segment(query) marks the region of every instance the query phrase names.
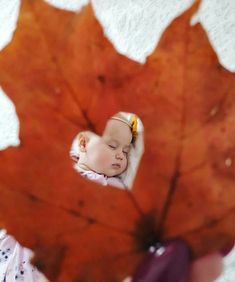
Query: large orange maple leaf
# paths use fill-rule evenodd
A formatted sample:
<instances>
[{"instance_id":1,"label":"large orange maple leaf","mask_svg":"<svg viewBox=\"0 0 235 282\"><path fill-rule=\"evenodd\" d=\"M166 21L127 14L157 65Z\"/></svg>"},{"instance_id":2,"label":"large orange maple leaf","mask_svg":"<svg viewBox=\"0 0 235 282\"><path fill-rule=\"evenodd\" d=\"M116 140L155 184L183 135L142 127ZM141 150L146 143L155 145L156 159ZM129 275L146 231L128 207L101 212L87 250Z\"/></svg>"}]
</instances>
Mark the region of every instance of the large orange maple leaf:
<instances>
[{"instance_id":1,"label":"large orange maple leaf","mask_svg":"<svg viewBox=\"0 0 235 282\"><path fill-rule=\"evenodd\" d=\"M172 23L164 33L157 48L144 65L132 61L117 53L105 36L89 4L79 14L58 10L40 1L23 0L17 27L13 40L0 54L0 84L15 104L20 123L20 146L0 152L0 223L24 245L34 250L36 265L53 281L119 281L132 273L150 245L156 242L177 237L183 238L197 256L221 247L227 242L235 238L233 223L235 219L235 195L234 182L235 134L233 128L235 124L235 77L221 66L200 24L189 26L190 18L197 8L196 4ZM135 112L142 120L145 130L145 151L132 190L122 191L111 187L105 188L85 180L73 170L69 152L72 140L78 131L89 129L101 135L106 121L110 116L119 111Z\"/></svg>"}]
</instances>

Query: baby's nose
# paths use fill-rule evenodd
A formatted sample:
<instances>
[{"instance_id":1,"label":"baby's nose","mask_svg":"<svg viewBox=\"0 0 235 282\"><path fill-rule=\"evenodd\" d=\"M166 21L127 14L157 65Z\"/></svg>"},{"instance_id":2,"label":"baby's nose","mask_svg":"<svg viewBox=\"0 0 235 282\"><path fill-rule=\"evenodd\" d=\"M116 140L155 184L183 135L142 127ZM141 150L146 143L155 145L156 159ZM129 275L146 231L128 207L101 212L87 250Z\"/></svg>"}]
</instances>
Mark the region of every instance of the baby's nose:
<instances>
[{"instance_id":1,"label":"baby's nose","mask_svg":"<svg viewBox=\"0 0 235 282\"><path fill-rule=\"evenodd\" d=\"M116 159L118 159L122 160L124 157L124 156L123 152L117 152L116 155Z\"/></svg>"}]
</instances>

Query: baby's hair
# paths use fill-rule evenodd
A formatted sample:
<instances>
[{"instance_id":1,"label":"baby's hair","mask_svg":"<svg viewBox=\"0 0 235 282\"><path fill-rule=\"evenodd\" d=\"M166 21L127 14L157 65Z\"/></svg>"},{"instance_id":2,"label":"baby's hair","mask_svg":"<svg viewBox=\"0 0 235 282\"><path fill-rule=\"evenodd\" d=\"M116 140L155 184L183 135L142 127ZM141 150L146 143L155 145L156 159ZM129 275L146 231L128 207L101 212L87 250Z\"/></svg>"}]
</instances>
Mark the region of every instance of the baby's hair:
<instances>
[{"instance_id":1,"label":"baby's hair","mask_svg":"<svg viewBox=\"0 0 235 282\"><path fill-rule=\"evenodd\" d=\"M137 127L138 123L137 118L135 114L132 114L130 120L127 119L126 115L125 115L120 112L111 117L111 119L116 120L118 120L128 125L131 131L132 135L132 139L131 143L134 143L137 137Z\"/></svg>"}]
</instances>

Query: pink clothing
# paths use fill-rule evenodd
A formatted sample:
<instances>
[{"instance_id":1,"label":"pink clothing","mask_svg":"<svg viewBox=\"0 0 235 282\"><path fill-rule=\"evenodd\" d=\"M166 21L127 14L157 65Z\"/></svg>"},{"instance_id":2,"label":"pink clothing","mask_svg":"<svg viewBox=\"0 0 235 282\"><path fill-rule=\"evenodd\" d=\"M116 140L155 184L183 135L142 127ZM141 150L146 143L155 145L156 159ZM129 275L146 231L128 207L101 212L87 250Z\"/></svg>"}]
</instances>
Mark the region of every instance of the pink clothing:
<instances>
[{"instance_id":1,"label":"pink clothing","mask_svg":"<svg viewBox=\"0 0 235 282\"><path fill-rule=\"evenodd\" d=\"M102 174L99 174L92 171L88 171L82 170L80 169L79 171L81 175L88 179L101 184L101 185L105 186L109 185L114 186L118 188L125 189L124 183L122 181L119 177L108 177ZM76 170L78 170L77 167Z\"/></svg>"},{"instance_id":2,"label":"pink clothing","mask_svg":"<svg viewBox=\"0 0 235 282\"><path fill-rule=\"evenodd\" d=\"M46 282L47 280L44 275L40 273L36 267L32 266L29 262L33 255L33 252L29 249L23 247L11 236L7 234L5 230L0 229L0 282L11 282L15 281L26 282Z\"/></svg>"}]
</instances>

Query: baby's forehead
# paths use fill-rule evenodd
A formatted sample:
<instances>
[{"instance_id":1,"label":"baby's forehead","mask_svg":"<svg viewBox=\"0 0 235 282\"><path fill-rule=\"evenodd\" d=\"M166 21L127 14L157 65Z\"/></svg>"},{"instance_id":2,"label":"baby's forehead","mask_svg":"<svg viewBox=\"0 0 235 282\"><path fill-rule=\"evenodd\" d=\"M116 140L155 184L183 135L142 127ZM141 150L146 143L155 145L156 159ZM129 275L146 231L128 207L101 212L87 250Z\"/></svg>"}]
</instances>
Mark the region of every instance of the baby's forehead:
<instances>
[{"instance_id":1,"label":"baby's forehead","mask_svg":"<svg viewBox=\"0 0 235 282\"><path fill-rule=\"evenodd\" d=\"M104 131L104 134L111 133L124 133L129 134L127 133L131 134L131 131L129 126L125 123L121 121L117 120L112 120L112 119L108 121Z\"/></svg>"},{"instance_id":2,"label":"baby's forehead","mask_svg":"<svg viewBox=\"0 0 235 282\"><path fill-rule=\"evenodd\" d=\"M125 143L130 143L132 138L132 135L131 130L129 126L123 122L118 120L109 120L104 131L103 136L103 137L107 138L111 138L121 141L125 141Z\"/></svg>"}]
</instances>

